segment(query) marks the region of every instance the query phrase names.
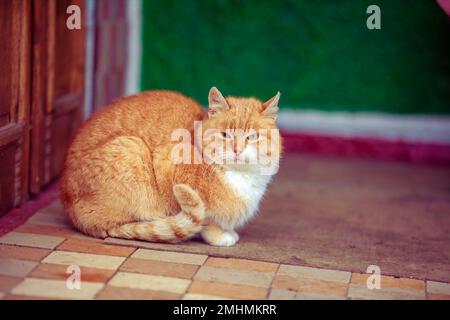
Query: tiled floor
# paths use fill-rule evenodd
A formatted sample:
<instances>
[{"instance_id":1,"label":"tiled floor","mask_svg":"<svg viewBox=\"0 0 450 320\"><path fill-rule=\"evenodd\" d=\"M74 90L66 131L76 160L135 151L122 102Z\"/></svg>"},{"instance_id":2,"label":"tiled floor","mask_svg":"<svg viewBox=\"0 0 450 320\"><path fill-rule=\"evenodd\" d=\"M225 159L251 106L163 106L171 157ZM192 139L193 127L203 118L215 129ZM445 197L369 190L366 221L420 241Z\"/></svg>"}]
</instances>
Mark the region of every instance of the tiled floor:
<instances>
[{"instance_id":1,"label":"tiled floor","mask_svg":"<svg viewBox=\"0 0 450 320\"><path fill-rule=\"evenodd\" d=\"M205 255L152 250L108 244L76 232L58 213L61 209L56 202L35 214L27 223L0 238L0 299L220 299L450 299L450 284L446 283L406 278L381 277L381 289L369 290L365 284L369 275L341 271L272 263L251 260L218 258ZM70 266L80 269L81 289L69 289L68 278L73 279Z\"/></svg>"}]
</instances>

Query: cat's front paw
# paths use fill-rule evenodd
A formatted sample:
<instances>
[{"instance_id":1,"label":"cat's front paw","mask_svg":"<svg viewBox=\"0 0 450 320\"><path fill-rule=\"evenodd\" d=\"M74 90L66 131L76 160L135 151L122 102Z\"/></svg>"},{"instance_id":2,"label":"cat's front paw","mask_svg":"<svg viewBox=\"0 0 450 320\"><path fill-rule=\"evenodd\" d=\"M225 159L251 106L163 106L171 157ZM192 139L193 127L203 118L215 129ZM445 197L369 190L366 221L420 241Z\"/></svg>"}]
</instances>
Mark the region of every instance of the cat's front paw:
<instances>
[{"instance_id":1,"label":"cat's front paw","mask_svg":"<svg viewBox=\"0 0 450 320\"><path fill-rule=\"evenodd\" d=\"M238 236L237 238L233 233L228 232L224 232L219 236L211 243L210 244L217 246L232 246L236 244L238 240Z\"/></svg>"},{"instance_id":2,"label":"cat's front paw","mask_svg":"<svg viewBox=\"0 0 450 320\"><path fill-rule=\"evenodd\" d=\"M230 233L235 239L236 244L239 240L239 235L236 231L232 230L234 231L230 231Z\"/></svg>"},{"instance_id":3,"label":"cat's front paw","mask_svg":"<svg viewBox=\"0 0 450 320\"><path fill-rule=\"evenodd\" d=\"M206 242L210 244L210 245L219 246L232 246L236 244L239 239L239 237L236 232L232 231L234 232L223 232L219 234L209 235L203 236Z\"/></svg>"}]
</instances>

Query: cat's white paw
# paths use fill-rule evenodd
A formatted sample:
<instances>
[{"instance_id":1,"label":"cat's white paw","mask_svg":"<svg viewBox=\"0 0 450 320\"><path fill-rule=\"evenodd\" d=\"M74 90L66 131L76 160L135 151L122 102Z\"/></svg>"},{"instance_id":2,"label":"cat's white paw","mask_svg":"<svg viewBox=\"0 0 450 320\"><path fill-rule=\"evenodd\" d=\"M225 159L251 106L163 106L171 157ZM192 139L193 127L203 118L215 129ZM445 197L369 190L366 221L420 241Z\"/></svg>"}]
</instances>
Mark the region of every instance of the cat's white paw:
<instances>
[{"instance_id":1,"label":"cat's white paw","mask_svg":"<svg viewBox=\"0 0 450 320\"><path fill-rule=\"evenodd\" d=\"M227 232L223 232L222 234L218 236L213 239L208 239L209 244L216 246L232 246L236 244L239 239L239 236L234 232L235 233Z\"/></svg>"},{"instance_id":2,"label":"cat's white paw","mask_svg":"<svg viewBox=\"0 0 450 320\"><path fill-rule=\"evenodd\" d=\"M236 242L240 241L239 240L239 234L235 231L234 230L229 232L233 237L234 237Z\"/></svg>"}]
</instances>

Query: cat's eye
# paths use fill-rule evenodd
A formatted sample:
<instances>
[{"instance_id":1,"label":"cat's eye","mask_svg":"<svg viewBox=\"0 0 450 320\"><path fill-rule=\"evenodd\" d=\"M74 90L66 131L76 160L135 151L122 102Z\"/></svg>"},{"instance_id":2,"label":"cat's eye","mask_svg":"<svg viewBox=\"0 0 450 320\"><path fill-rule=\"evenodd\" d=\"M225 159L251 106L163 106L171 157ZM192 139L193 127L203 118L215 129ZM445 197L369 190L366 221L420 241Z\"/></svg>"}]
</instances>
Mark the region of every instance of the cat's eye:
<instances>
[{"instance_id":1,"label":"cat's eye","mask_svg":"<svg viewBox=\"0 0 450 320\"><path fill-rule=\"evenodd\" d=\"M257 133L252 133L247 136L247 140L252 141L256 141L259 137Z\"/></svg>"},{"instance_id":2,"label":"cat's eye","mask_svg":"<svg viewBox=\"0 0 450 320\"><path fill-rule=\"evenodd\" d=\"M227 132L223 131L225 132L222 132L220 133L223 138L226 139L231 139L231 134Z\"/></svg>"}]
</instances>

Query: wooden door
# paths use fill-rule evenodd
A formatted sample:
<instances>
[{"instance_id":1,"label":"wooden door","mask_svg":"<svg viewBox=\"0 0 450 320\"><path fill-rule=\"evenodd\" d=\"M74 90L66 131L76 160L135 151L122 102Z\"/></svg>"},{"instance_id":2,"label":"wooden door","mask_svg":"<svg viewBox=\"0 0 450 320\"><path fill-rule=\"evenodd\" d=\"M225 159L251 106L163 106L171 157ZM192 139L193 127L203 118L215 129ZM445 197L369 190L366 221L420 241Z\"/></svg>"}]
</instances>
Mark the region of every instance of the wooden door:
<instances>
[{"instance_id":1,"label":"wooden door","mask_svg":"<svg viewBox=\"0 0 450 320\"><path fill-rule=\"evenodd\" d=\"M33 55L32 106L31 163L31 192L36 193L40 191L42 187L56 178L61 171L65 152L70 140L82 121L84 105L84 94L85 30L85 5L84 0L34 0L33 34L34 32ZM66 22L68 17L67 8L71 5L80 6L82 17L81 29L67 29Z\"/></svg>"},{"instance_id":2,"label":"wooden door","mask_svg":"<svg viewBox=\"0 0 450 320\"><path fill-rule=\"evenodd\" d=\"M81 122L84 106L84 77L85 45L84 0L0 0L0 37L3 46L0 52L0 214L1 215L23 202L33 193L39 192L41 188L57 177L61 170L64 156L68 143ZM71 5L77 5L81 10L81 29L70 30L65 26L68 17L67 8Z\"/></svg>"},{"instance_id":3,"label":"wooden door","mask_svg":"<svg viewBox=\"0 0 450 320\"><path fill-rule=\"evenodd\" d=\"M26 199L28 194L29 164L29 144L30 114L30 60L31 30L30 26L31 18L31 0L0 0L0 39L2 39L2 47L0 51L0 183L0 216Z\"/></svg>"}]
</instances>

